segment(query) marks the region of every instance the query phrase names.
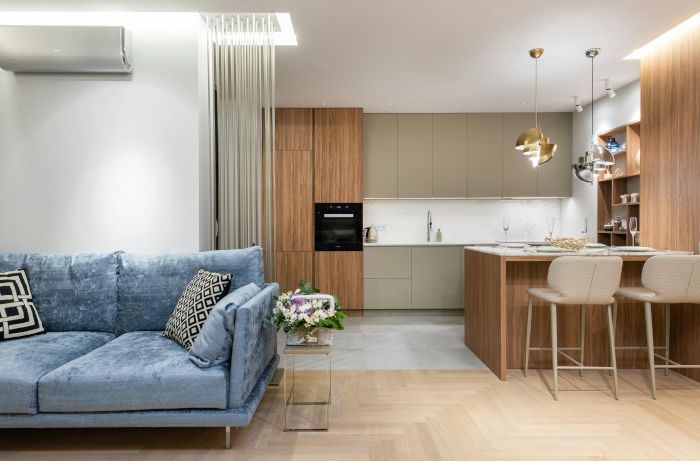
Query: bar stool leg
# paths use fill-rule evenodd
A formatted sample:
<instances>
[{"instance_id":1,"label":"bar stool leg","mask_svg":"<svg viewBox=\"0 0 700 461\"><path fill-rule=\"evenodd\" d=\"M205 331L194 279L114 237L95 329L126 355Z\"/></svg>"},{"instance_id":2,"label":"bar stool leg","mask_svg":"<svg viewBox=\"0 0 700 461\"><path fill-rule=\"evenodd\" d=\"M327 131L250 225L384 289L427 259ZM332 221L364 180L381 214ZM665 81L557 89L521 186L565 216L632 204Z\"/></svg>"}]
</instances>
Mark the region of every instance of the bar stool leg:
<instances>
[{"instance_id":1,"label":"bar stool leg","mask_svg":"<svg viewBox=\"0 0 700 461\"><path fill-rule=\"evenodd\" d=\"M616 298L613 305L613 310L612 314L613 320L613 333L615 334L617 330L616 328L616 324L618 311L618 306ZM613 375L612 369L609 373L610 376L614 376Z\"/></svg>"},{"instance_id":2,"label":"bar stool leg","mask_svg":"<svg viewBox=\"0 0 700 461\"><path fill-rule=\"evenodd\" d=\"M653 333L651 303L647 302L644 303L645 309L645 320L646 326L647 346L651 380L652 395L653 399L656 399L655 365L655 363Z\"/></svg>"},{"instance_id":3,"label":"bar stool leg","mask_svg":"<svg viewBox=\"0 0 700 461\"><path fill-rule=\"evenodd\" d=\"M526 331L526 346L525 357L524 372L524 376L527 377L528 373L529 358L530 348L531 326L532 310L532 296L529 296L528 299L527 324Z\"/></svg>"},{"instance_id":4,"label":"bar stool leg","mask_svg":"<svg viewBox=\"0 0 700 461\"><path fill-rule=\"evenodd\" d=\"M665 364L668 365L670 356L670 322L671 318L670 311L670 304L666 304L665 307ZM669 369L665 367L665 376L669 376Z\"/></svg>"},{"instance_id":5,"label":"bar stool leg","mask_svg":"<svg viewBox=\"0 0 700 461\"><path fill-rule=\"evenodd\" d=\"M611 363L613 375L614 391L615 400L619 400L618 389L618 378L616 362L615 333L613 323L613 318L610 304L607 307L608 327L610 343Z\"/></svg>"},{"instance_id":6,"label":"bar stool leg","mask_svg":"<svg viewBox=\"0 0 700 461\"><path fill-rule=\"evenodd\" d=\"M557 334L557 305L552 303L550 308L551 312L551 323L552 345L552 356L553 374L554 396L555 401L558 401L558 367L557 363L558 359Z\"/></svg>"},{"instance_id":7,"label":"bar stool leg","mask_svg":"<svg viewBox=\"0 0 700 461\"><path fill-rule=\"evenodd\" d=\"M580 361L583 366L584 364L584 357L585 335L585 328L586 324L584 304L579 306L580 314ZM583 368L579 372L580 377L583 377Z\"/></svg>"}]
</instances>

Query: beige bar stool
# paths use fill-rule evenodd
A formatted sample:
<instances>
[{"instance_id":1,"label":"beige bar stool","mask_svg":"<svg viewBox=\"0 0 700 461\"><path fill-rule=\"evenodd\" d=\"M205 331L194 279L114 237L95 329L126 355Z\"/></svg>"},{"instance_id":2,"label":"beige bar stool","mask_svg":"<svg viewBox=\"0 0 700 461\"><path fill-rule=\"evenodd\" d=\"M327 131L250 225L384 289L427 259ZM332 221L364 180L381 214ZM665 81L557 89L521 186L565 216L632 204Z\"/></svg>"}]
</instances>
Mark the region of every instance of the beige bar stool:
<instances>
[{"instance_id":1,"label":"beige bar stool","mask_svg":"<svg viewBox=\"0 0 700 461\"><path fill-rule=\"evenodd\" d=\"M642 287L621 287L616 294L644 303L647 347L621 347L617 349L647 349L648 355L651 379L652 397L656 399L655 369L663 367L667 376L669 368L700 368L700 365L683 365L669 359L670 325L670 305L682 303L700 304L700 256L686 255L660 255L649 258L644 264L641 279ZM652 303L665 304L665 346L654 348L653 329L651 307ZM664 361L664 365L656 365L656 356ZM656 349L664 349L664 356L656 352ZM617 307L615 306L615 318Z\"/></svg>"},{"instance_id":2,"label":"beige bar stool","mask_svg":"<svg viewBox=\"0 0 700 461\"><path fill-rule=\"evenodd\" d=\"M563 256L553 260L549 267L547 281L549 288L529 288L529 293L524 374L527 376L530 351L552 350L552 357L554 392L554 399L558 401L558 369L579 369L581 374L583 369L612 370L614 378L614 396L618 399L613 319L611 307L614 302L613 296L619 287L622 267L622 258L607 256ZM608 331L611 355L611 363L610 367L594 366L584 366L585 305L607 305ZM557 305L579 305L581 324L580 348L557 348ZM530 340L532 313L532 297L550 302L552 348L530 348ZM575 366L558 366L558 354L576 364ZM581 353L579 362L564 351L577 350Z\"/></svg>"}]
</instances>

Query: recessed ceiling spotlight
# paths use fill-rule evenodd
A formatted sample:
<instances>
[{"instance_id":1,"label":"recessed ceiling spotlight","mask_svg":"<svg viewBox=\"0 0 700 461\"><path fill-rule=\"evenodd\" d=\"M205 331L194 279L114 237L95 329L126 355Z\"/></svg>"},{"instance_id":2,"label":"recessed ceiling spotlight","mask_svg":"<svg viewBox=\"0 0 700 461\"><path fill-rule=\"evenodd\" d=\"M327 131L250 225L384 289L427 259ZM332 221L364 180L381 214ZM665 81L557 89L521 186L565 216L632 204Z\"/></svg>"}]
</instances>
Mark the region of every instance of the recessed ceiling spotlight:
<instances>
[{"instance_id":1,"label":"recessed ceiling spotlight","mask_svg":"<svg viewBox=\"0 0 700 461\"><path fill-rule=\"evenodd\" d=\"M52 51L55 53L60 53L64 51L63 49L53 49Z\"/></svg>"},{"instance_id":2,"label":"recessed ceiling spotlight","mask_svg":"<svg viewBox=\"0 0 700 461\"><path fill-rule=\"evenodd\" d=\"M458 101L457 103L456 101L456 106L462 106L463 104L463 102L462 101Z\"/></svg>"},{"instance_id":3,"label":"recessed ceiling spotlight","mask_svg":"<svg viewBox=\"0 0 700 461\"><path fill-rule=\"evenodd\" d=\"M528 103L524 101L519 103L521 104L519 105L524 106L528 104Z\"/></svg>"},{"instance_id":4,"label":"recessed ceiling spotlight","mask_svg":"<svg viewBox=\"0 0 700 461\"><path fill-rule=\"evenodd\" d=\"M321 106L325 107L329 104L328 103L324 101L325 102L321 102Z\"/></svg>"},{"instance_id":5,"label":"recessed ceiling spotlight","mask_svg":"<svg viewBox=\"0 0 700 461\"><path fill-rule=\"evenodd\" d=\"M574 97L575 101L575 108L578 113L583 112L583 108L581 104L578 96L576 96Z\"/></svg>"},{"instance_id":6,"label":"recessed ceiling spotlight","mask_svg":"<svg viewBox=\"0 0 700 461\"><path fill-rule=\"evenodd\" d=\"M387 106L392 107L393 106L393 102L389 102L388 101Z\"/></svg>"},{"instance_id":7,"label":"recessed ceiling spotlight","mask_svg":"<svg viewBox=\"0 0 700 461\"><path fill-rule=\"evenodd\" d=\"M611 82L610 84L610 79L606 79L605 82L605 88L607 93L610 98L614 98L616 96L616 92L615 91L612 87Z\"/></svg>"}]
</instances>

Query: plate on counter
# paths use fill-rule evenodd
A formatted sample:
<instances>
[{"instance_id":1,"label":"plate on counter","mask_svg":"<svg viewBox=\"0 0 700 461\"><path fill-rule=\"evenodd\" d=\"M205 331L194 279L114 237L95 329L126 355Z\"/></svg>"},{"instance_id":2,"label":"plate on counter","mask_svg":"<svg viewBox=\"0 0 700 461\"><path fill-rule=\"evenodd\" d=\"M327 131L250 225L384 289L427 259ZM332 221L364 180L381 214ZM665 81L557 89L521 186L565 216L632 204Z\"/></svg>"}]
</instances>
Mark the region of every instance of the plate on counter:
<instances>
[{"instance_id":1,"label":"plate on counter","mask_svg":"<svg viewBox=\"0 0 700 461\"><path fill-rule=\"evenodd\" d=\"M504 242L499 245L500 247L517 249L524 248L528 247L528 244L524 243L510 243Z\"/></svg>"},{"instance_id":2,"label":"plate on counter","mask_svg":"<svg viewBox=\"0 0 700 461\"><path fill-rule=\"evenodd\" d=\"M590 242L586 244L584 248L603 248L607 247L607 245L600 243Z\"/></svg>"},{"instance_id":3,"label":"plate on counter","mask_svg":"<svg viewBox=\"0 0 700 461\"><path fill-rule=\"evenodd\" d=\"M571 252L571 250L567 250L567 249L550 246L541 246L537 247L533 247L536 252L547 253L562 253Z\"/></svg>"},{"instance_id":4,"label":"plate on counter","mask_svg":"<svg viewBox=\"0 0 700 461\"><path fill-rule=\"evenodd\" d=\"M644 252L655 251L655 249L654 248L638 246L620 246L612 248L613 251L630 252Z\"/></svg>"}]
</instances>

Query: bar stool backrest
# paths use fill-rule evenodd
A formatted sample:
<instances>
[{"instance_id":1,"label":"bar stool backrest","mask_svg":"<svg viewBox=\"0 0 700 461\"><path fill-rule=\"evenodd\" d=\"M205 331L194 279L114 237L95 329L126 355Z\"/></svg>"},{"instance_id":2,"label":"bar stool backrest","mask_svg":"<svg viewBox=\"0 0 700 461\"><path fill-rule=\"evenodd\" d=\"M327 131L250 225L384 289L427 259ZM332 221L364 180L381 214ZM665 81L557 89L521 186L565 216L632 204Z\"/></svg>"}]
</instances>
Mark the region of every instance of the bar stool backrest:
<instances>
[{"instance_id":1,"label":"bar stool backrest","mask_svg":"<svg viewBox=\"0 0 700 461\"><path fill-rule=\"evenodd\" d=\"M559 293L566 303L575 304L601 304L606 305L611 303L611 299L619 287L623 261L620 257L612 256L562 256L553 260L549 267L548 276L548 283L549 287Z\"/></svg>"},{"instance_id":2,"label":"bar stool backrest","mask_svg":"<svg viewBox=\"0 0 700 461\"><path fill-rule=\"evenodd\" d=\"M642 285L656 293L656 302L665 303L700 303L700 256L694 255L661 255L652 257L645 262L642 273Z\"/></svg>"}]
</instances>

